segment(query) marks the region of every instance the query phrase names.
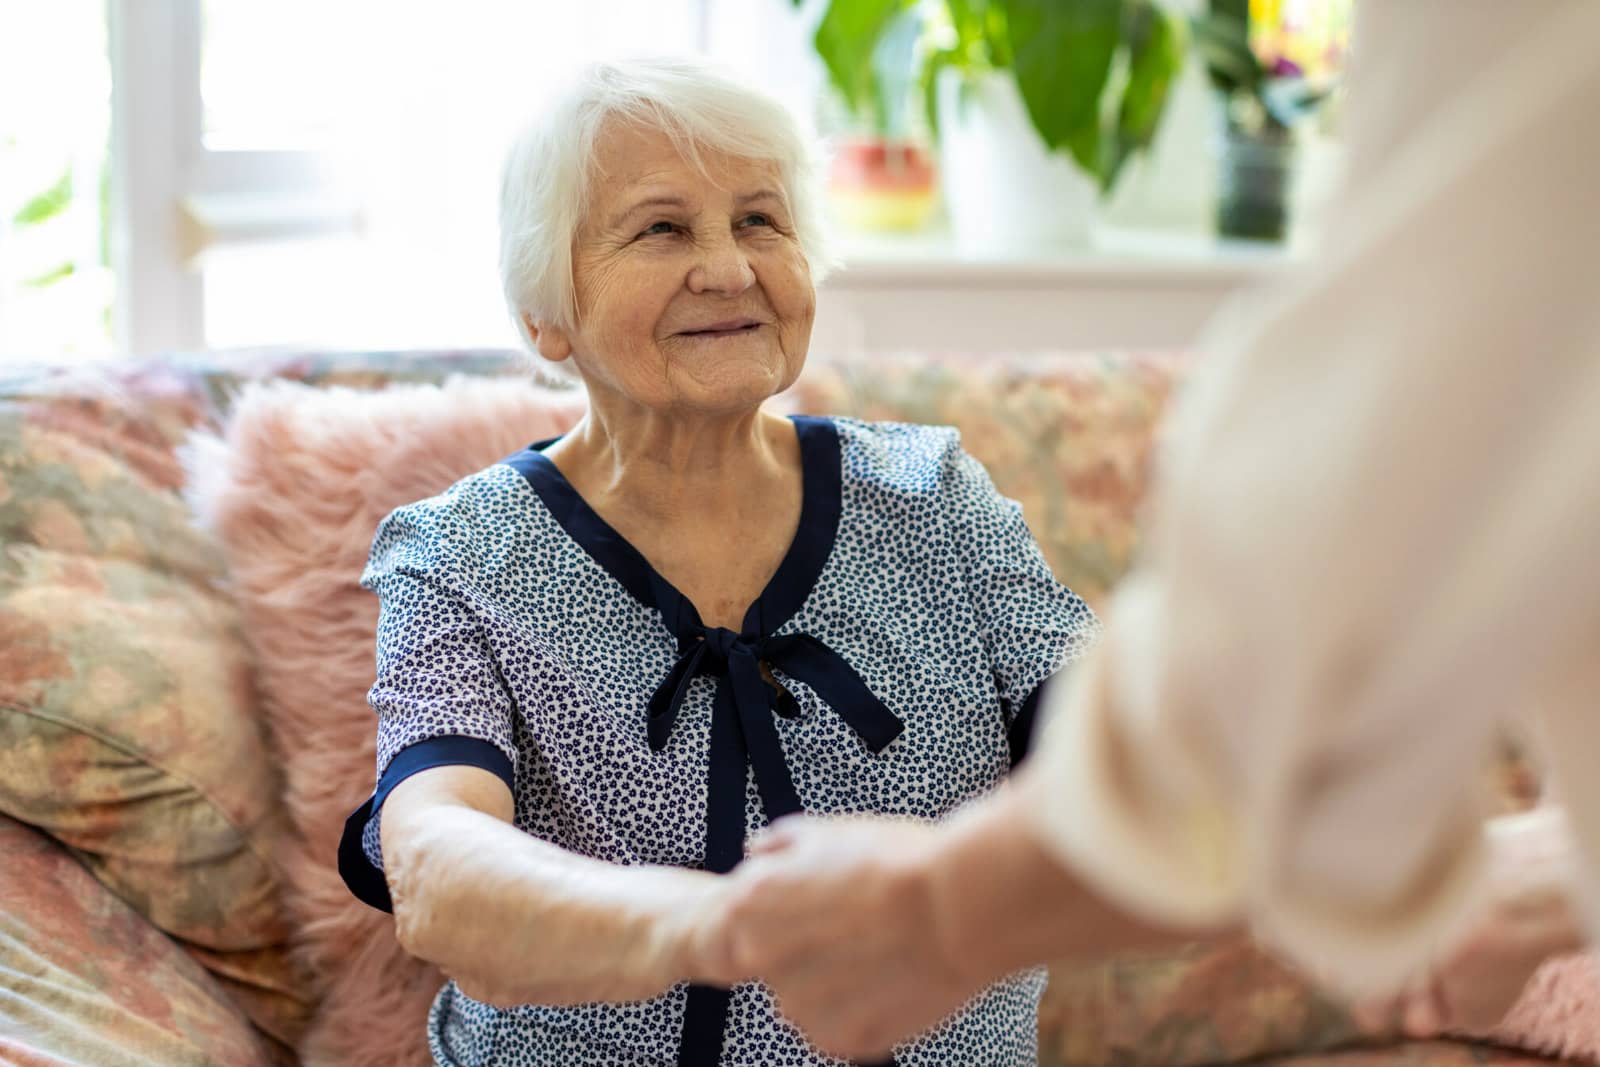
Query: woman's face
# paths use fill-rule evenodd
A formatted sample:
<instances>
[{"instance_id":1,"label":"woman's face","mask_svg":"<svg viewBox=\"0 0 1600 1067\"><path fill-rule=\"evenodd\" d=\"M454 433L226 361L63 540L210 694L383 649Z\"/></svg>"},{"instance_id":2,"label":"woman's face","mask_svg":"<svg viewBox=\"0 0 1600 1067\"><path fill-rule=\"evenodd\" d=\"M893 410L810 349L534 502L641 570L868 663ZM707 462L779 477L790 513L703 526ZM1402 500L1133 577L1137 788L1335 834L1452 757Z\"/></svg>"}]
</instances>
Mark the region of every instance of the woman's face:
<instances>
[{"instance_id":1,"label":"woman's face","mask_svg":"<svg viewBox=\"0 0 1600 1067\"><path fill-rule=\"evenodd\" d=\"M703 151L709 181L680 155L666 134L615 122L597 140L588 212L573 240L573 260L578 326L573 332L535 321L540 352L548 359L573 358L592 393L600 389L650 409L727 413L748 410L793 382L803 364L814 316L815 293L775 164Z\"/></svg>"}]
</instances>

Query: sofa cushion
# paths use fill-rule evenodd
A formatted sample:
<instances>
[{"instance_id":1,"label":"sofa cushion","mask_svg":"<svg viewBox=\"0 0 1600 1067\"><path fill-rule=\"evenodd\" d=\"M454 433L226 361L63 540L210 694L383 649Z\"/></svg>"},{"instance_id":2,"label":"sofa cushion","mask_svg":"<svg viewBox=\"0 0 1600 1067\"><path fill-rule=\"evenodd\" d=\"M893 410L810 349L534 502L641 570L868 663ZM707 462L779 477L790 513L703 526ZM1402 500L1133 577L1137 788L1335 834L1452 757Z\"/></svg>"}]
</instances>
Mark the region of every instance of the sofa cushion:
<instances>
[{"instance_id":1,"label":"sofa cushion","mask_svg":"<svg viewBox=\"0 0 1600 1067\"><path fill-rule=\"evenodd\" d=\"M374 784L376 721L365 699L373 678L378 601L357 584L378 522L394 507L429 496L539 438L563 432L585 408L581 393L543 389L523 380L457 379L440 386L399 386L375 393L278 381L245 387L221 437L198 435L186 450L193 504L222 545L256 659L263 711L284 763L286 812L295 829L283 852L296 947L320 1007L300 1048L306 1067L429 1064L424 1030L427 1007L443 981L436 971L405 955L394 939L392 918L356 901L337 874L335 859L344 818L369 794Z\"/></svg>"},{"instance_id":2,"label":"sofa cushion","mask_svg":"<svg viewBox=\"0 0 1600 1067\"><path fill-rule=\"evenodd\" d=\"M71 397L0 400L0 701L0 810L48 831L78 852L95 873L172 934L215 949L253 948L283 936L263 846L275 818L277 779L252 710L248 656L232 603L219 584L223 571L217 546L191 525L175 488L180 473L158 427L129 411L135 402Z\"/></svg>"},{"instance_id":3,"label":"sofa cushion","mask_svg":"<svg viewBox=\"0 0 1600 1067\"><path fill-rule=\"evenodd\" d=\"M47 836L0 815L0 959L0 1063L64 1067L249 1067L290 1062L286 1050L263 1040L223 990L192 958L89 874L77 860Z\"/></svg>"},{"instance_id":4,"label":"sofa cushion","mask_svg":"<svg viewBox=\"0 0 1600 1067\"><path fill-rule=\"evenodd\" d=\"M215 543L192 525L177 490L182 476L172 449L188 428L209 416L212 404L197 379L156 365L115 375L104 371L13 373L0 395L0 810L59 838L102 881L162 929L179 938L244 997L268 1032L292 1040L307 1010L282 947L286 935L267 843L282 825L276 800L279 780L255 712L248 657Z\"/></svg>"},{"instance_id":5,"label":"sofa cushion","mask_svg":"<svg viewBox=\"0 0 1600 1067\"><path fill-rule=\"evenodd\" d=\"M1513 1050L1465 1042L1416 1040L1397 1042L1376 1047L1354 1049L1333 1053L1287 1056L1260 1061L1259 1067L1550 1067L1555 1062Z\"/></svg>"},{"instance_id":6,"label":"sofa cushion","mask_svg":"<svg viewBox=\"0 0 1600 1067\"><path fill-rule=\"evenodd\" d=\"M954 360L912 356L810 366L792 391L795 405L803 412L954 426L961 431L963 447L986 465L999 491L1022 504L1023 515L1058 577L1097 609L1128 566L1137 547L1137 508L1147 485L1153 443L1161 415L1186 363L1180 354L1064 353Z\"/></svg>"}]
</instances>

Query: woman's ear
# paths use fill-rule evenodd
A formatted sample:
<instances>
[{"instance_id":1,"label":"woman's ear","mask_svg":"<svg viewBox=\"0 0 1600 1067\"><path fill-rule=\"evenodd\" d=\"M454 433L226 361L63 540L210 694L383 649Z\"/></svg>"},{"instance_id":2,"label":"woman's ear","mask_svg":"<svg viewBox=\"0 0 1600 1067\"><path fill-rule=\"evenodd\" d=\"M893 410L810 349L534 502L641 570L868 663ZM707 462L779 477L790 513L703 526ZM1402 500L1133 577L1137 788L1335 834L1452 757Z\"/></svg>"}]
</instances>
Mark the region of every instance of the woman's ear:
<instances>
[{"instance_id":1,"label":"woman's ear","mask_svg":"<svg viewBox=\"0 0 1600 1067\"><path fill-rule=\"evenodd\" d=\"M572 352L571 340L565 330L553 323L524 313L523 322L530 340L536 350L542 358L552 363L560 363L569 358Z\"/></svg>"}]
</instances>

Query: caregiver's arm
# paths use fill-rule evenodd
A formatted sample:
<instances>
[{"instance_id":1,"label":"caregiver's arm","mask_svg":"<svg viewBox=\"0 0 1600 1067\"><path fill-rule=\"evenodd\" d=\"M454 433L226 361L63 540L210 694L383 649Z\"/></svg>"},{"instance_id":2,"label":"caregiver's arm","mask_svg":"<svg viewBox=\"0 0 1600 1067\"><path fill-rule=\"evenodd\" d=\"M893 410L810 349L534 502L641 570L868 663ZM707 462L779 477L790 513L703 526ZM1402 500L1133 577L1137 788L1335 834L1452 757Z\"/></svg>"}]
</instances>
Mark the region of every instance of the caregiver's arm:
<instances>
[{"instance_id":1,"label":"caregiver's arm","mask_svg":"<svg viewBox=\"0 0 1600 1067\"><path fill-rule=\"evenodd\" d=\"M511 825L514 800L502 780L477 767L447 766L419 772L396 786L384 805L380 829L385 870L392 897L398 938L408 952L437 965L474 998L502 1005L634 1000L651 996L692 975L689 945L716 889L717 879L706 873L662 867L626 867L583 857L529 836Z\"/></svg>"},{"instance_id":2,"label":"caregiver's arm","mask_svg":"<svg viewBox=\"0 0 1600 1067\"><path fill-rule=\"evenodd\" d=\"M1593 290L1600 229L1593 176L1600 172L1600 7L1587 0L1414 0L1363 7L1351 120L1357 186L1329 227L1321 257L1298 279L1216 334L1177 415L1142 562L1108 607L1106 639L1050 704L1028 773L1050 778L1029 821L1055 854L1110 897L1151 918L1204 924L1245 917L1276 947L1354 993L1392 988L1458 937L1482 892L1481 766L1500 715L1526 708L1542 677L1569 664L1600 600L1600 467L1600 307Z\"/></svg>"}]
</instances>

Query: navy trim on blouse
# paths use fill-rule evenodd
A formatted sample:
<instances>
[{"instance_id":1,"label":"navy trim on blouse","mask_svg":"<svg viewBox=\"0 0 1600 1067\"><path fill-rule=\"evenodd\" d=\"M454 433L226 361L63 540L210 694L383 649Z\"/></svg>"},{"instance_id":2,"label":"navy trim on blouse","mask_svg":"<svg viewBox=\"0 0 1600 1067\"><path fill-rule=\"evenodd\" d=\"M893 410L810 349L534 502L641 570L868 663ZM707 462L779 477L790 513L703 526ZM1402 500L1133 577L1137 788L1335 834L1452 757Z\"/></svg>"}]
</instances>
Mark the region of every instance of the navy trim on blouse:
<instances>
[{"instance_id":1,"label":"navy trim on blouse","mask_svg":"<svg viewBox=\"0 0 1600 1067\"><path fill-rule=\"evenodd\" d=\"M554 441L539 442L504 460L521 474L565 531L642 604L656 608L678 643L679 659L648 702L647 741L655 752L667 747L680 705L693 679L703 674L716 677L707 768L707 841L703 868L720 874L730 871L743 859L747 768L754 768L758 792L769 821L802 811L772 716L792 714L793 704L768 686L760 670L764 661L807 684L852 728L871 752L880 753L903 731L903 724L870 690L844 659L811 634L776 635L811 594L832 551L842 510L842 454L837 428L825 417L791 416L801 446L802 509L795 537L770 581L744 615L740 632L705 626L693 604L588 505L543 450ZM689 987L677 1067L702 1067L717 1062L724 1042L731 992L693 984Z\"/></svg>"},{"instance_id":2,"label":"navy trim on blouse","mask_svg":"<svg viewBox=\"0 0 1600 1067\"><path fill-rule=\"evenodd\" d=\"M842 507L842 459L837 429L829 418L810 416L790 416L800 443L803 493L800 521L790 548L764 590L748 610L741 625L745 635L770 636L798 611L815 586L833 549ZM700 625L698 614L689 600L655 570L639 551L597 514L543 451L560 439L554 438L535 443L502 461L520 472L562 528L642 604L657 608L676 637Z\"/></svg>"},{"instance_id":3,"label":"navy trim on blouse","mask_svg":"<svg viewBox=\"0 0 1600 1067\"><path fill-rule=\"evenodd\" d=\"M363 848L363 836L368 822L381 808L387 797L400 782L422 771L442 766L463 765L480 767L497 775L515 796L513 768L510 760L497 746L477 738L452 735L430 738L404 748L390 761L372 796L347 818L338 851L338 869L346 884L357 898L379 910L392 913L392 902L384 873L371 863Z\"/></svg>"},{"instance_id":4,"label":"navy trim on blouse","mask_svg":"<svg viewBox=\"0 0 1600 1067\"><path fill-rule=\"evenodd\" d=\"M1060 672L1039 683L1025 699L1013 719L1008 732L1008 742L1013 770L1024 760L1030 749L1039 708L1048 688Z\"/></svg>"}]
</instances>

